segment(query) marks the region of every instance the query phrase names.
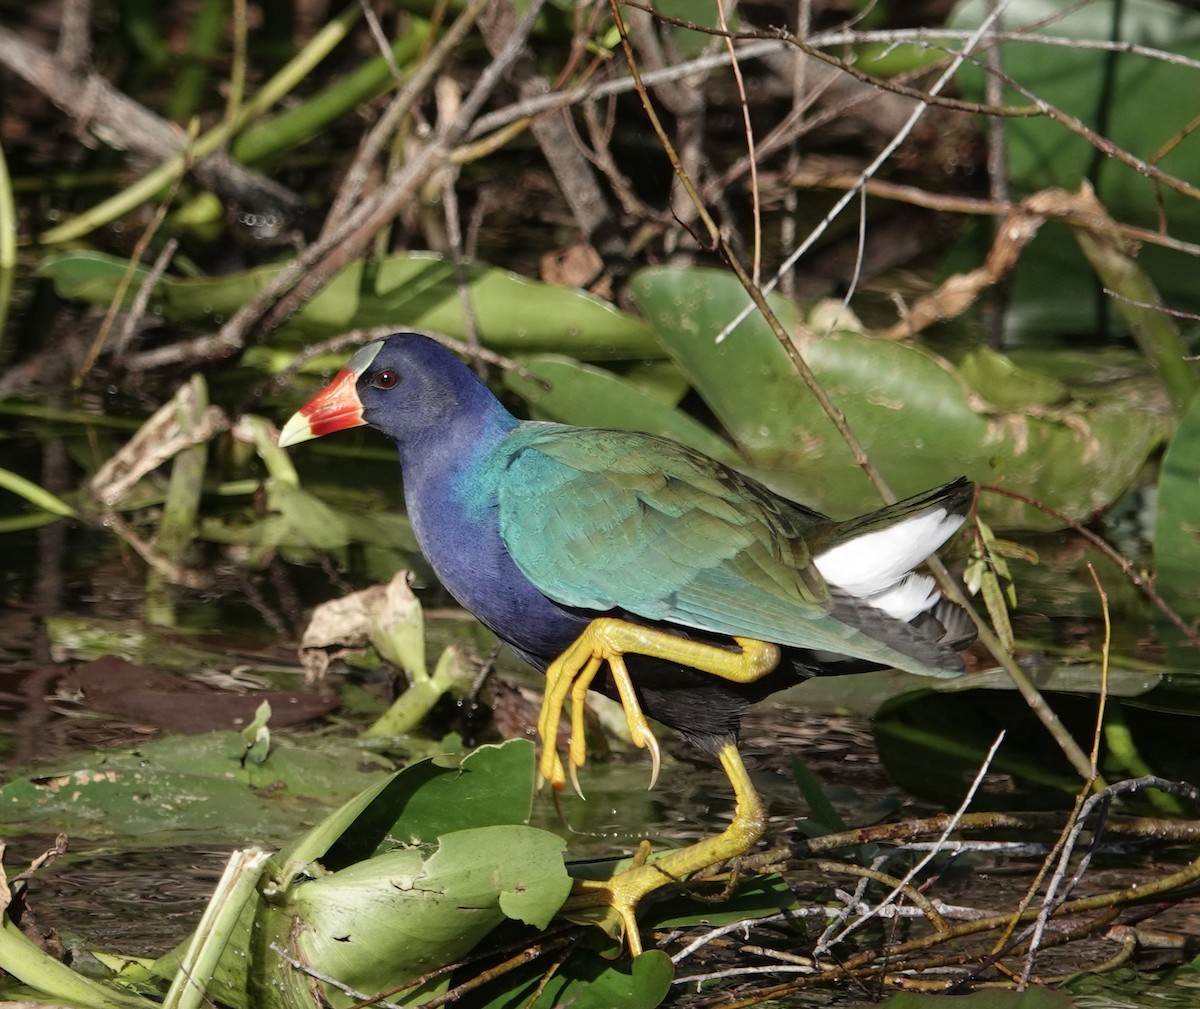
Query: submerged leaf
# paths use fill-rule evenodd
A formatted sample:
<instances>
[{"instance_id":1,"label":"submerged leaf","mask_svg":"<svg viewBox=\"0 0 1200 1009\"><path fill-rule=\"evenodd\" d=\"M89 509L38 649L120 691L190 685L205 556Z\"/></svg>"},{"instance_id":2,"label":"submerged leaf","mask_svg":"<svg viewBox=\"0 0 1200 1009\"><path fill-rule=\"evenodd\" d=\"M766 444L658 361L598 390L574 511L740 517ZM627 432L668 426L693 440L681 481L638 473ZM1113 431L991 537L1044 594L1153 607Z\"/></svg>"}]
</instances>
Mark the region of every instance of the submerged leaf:
<instances>
[{"instance_id":1,"label":"submerged leaf","mask_svg":"<svg viewBox=\"0 0 1200 1009\"><path fill-rule=\"evenodd\" d=\"M954 997L955 1009L1073 1009L1077 1005L1070 996L1063 992L1046 988L1033 987L1023 991L1015 991L1000 989L981 991ZM876 1004L873 1009L944 1009L947 997L942 993L903 992Z\"/></svg>"}]
</instances>

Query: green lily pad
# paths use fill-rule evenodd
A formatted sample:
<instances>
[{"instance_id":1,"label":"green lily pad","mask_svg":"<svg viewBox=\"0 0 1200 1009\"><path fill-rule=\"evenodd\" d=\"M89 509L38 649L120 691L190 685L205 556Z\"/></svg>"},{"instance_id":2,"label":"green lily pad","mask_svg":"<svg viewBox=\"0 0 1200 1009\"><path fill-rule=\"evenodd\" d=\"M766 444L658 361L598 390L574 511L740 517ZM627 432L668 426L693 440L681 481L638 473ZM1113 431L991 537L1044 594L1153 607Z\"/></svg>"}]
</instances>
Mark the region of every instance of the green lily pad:
<instances>
[{"instance_id":1,"label":"green lily pad","mask_svg":"<svg viewBox=\"0 0 1200 1009\"><path fill-rule=\"evenodd\" d=\"M1077 1004L1067 993L1047 988L1032 987L1024 991L997 990L981 991L955 997L956 1007L961 1003L962 1009L1075 1009ZM944 1006L945 994L905 992L873 1004L873 1009L937 1009Z\"/></svg>"},{"instance_id":2,"label":"green lily pad","mask_svg":"<svg viewBox=\"0 0 1200 1009\"><path fill-rule=\"evenodd\" d=\"M280 860L286 863L320 860L329 868L341 868L402 843L429 842L449 832L488 826L527 822L532 806L534 786L534 748L529 740L512 740L502 744L482 746L468 754L461 762L425 760L411 765L378 786L378 791L364 792L281 853Z\"/></svg>"}]
</instances>

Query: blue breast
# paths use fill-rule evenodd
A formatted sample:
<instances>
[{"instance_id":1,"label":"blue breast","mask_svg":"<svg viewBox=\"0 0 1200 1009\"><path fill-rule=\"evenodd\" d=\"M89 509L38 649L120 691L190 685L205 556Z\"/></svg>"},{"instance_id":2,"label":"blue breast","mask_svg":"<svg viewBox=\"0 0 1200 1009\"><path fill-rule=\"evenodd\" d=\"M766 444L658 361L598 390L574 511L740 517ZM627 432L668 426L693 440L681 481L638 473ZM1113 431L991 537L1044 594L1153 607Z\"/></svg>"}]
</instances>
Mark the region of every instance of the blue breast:
<instances>
[{"instance_id":1,"label":"blue breast","mask_svg":"<svg viewBox=\"0 0 1200 1009\"><path fill-rule=\"evenodd\" d=\"M497 484L505 470L501 438L480 440L461 452L421 453L401 450L406 506L420 548L443 586L456 600L529 662L542 670L582 632L591 615L556 604L536 588L516 566L501 540L498 519Z\"/></svg>"}]
</instances>

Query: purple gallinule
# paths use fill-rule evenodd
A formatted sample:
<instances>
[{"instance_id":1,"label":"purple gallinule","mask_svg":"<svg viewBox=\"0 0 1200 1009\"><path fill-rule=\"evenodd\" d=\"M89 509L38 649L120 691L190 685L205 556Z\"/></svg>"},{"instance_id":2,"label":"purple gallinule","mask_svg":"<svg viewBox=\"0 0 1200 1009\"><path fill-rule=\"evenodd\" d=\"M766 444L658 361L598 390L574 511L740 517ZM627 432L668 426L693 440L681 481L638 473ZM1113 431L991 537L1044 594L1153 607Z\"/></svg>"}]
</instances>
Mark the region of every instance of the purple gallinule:
<instances>
[{"instance_id":1,"label":"purple gallinule","mask_svg":"<svg viewBox=\"0 0 1200 1009\"><path fill-rule=\"evenodd\" d=\"M567 778L555 741L567 697L573 701L568 766L572 779L586 758L582 700L591 688L621 701L634 744L649 749L656 778L660 751L647 717L657 719L721 761L738 803L731 824L721 834L630 868L605 882L579 881L564 913L598 922L640 952L634 912L639 900L658 887L746 852L764 833L767 816L736 749L739 722L747 705L813 675L892 667L931 676L952 676L963 669L957 651L974 633L963 611L941 599L932 579L911 570L940 547L963 522L974 488L965 478L848 521L837 521L777 495L758 482L682 445L646 434L517 420L458 357L428 337L401 333L362 347L326 388L288 421L279 440L285 446L365 423L392 439L399 450L406 506L420 547L447 591L548 679L538 725L541 775L559 789Z\"/></svg>"}]
</instances>

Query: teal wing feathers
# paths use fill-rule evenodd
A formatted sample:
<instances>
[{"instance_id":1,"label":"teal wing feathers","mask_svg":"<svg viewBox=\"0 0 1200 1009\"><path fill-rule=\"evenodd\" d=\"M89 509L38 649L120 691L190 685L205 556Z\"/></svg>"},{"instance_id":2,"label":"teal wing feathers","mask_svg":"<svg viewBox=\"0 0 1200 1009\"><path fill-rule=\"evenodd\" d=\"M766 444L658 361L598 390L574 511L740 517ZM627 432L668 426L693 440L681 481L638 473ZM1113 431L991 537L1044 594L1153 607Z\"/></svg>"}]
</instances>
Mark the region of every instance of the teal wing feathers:
<instances>
[{"instance_id":1,"label":"teal wing feathers","mask_svg":"<svg viewBox=\"0 0 1200 1009\"><path fill-rule=\"evenodd\" d=\"M503 454L505 470L497 482L500 532L506 548L524 575L543 593L564 605L599 610L621 609L641 617L724 634L752 637L785 645L829 651L927 673L936 670L830 615L835 603L808 550L805 532L824 539L831 520L771 494L763 486L675 443L636 433L528 424L513 432Z\"/></svg>"}]
</instances>

